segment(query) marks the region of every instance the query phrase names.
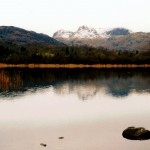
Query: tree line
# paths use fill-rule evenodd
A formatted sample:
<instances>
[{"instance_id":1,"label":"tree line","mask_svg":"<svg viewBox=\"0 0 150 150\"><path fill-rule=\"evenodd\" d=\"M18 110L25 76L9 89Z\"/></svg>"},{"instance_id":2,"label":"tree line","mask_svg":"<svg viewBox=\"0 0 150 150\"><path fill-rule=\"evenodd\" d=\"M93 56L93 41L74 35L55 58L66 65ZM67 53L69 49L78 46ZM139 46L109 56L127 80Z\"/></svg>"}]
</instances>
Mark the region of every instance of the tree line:
<instances>
[{"instance_id":1,"label":"tree line","mask_svg":"<svg viewBox=\"0 0 150 150\"><path fill-rule=\"evenodd\" d=\"M38 64L42 63L47 64L150 64L150 50L141 50L125 51L113 50L109 50L103 47L96 48L92 47L84 46L54 46L46 44L39 43L35 43L28 45L18 45L8 42L0 41L0 63L21 64L29 64L31 63Z\"/></svg>"}]
</instances>

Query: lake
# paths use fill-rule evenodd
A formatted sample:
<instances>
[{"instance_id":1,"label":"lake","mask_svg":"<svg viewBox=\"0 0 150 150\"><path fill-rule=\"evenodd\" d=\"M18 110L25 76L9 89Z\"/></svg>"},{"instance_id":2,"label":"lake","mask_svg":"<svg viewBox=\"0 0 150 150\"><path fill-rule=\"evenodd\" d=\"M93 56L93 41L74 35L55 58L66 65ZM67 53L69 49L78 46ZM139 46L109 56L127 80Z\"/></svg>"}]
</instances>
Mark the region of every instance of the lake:
<instances>
[{"instance_id":1,"label":"lake","mask_svg":"<svg viewBox=\"0 0 150 150\"><path fill-rule=\"evenodd\" d=\"M142 141L131 141L123 138L122 135L123 130L131 126L144 127L150 131L150 70L138 68L134 69L54 69L25 69L13 68L11 69L0 69L0 149L3 150L82 150L149 150L150 144L150 140ZM48 144L46 147L41 146L40 143ZM64 137L63 139L59 139L59 137Z\"/></svg>"}]
</instances>

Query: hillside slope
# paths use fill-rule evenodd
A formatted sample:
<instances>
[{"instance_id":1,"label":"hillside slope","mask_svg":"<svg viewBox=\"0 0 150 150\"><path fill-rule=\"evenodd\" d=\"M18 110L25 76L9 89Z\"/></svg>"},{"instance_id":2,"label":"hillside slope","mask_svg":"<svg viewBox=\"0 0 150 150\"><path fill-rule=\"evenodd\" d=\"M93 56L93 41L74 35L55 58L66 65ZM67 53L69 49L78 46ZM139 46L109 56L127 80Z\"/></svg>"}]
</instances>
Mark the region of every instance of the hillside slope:
<instances>
[{"instance_id":1,"label":"hillside slope","mask_svg":"<svg viewBox=\"0 0 150 150\"><path fill-rule=\"evenodd\" d=\"M31 31L27 31L27 30L16 27L10 26L0 26L0 40L2 40L16 44L22 45L23 44L41 43L44 43L52 45L63 45L62 43L48 36L49 35L41 34Z\"/></svg>"}]
</instances>

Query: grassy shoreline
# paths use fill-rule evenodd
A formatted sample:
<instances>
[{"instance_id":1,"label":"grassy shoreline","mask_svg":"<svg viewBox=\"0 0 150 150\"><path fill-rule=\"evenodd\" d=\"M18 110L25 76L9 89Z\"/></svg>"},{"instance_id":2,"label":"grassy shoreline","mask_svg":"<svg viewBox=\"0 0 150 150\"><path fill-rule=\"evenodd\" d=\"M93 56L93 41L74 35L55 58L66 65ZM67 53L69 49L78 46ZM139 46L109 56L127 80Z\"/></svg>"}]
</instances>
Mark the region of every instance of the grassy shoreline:
<instances>
[{"instance_id":1,"label":"grassy shoreline","mask_svg":"<svg viewBox=\"0 0 150 150\"><path fill-rule=\"evenodd\" d=\"M4 64L0 63L0 68L150 68L150 64L138 64L140 65L134 64L94 64L90 65L86 64Z\"/></svg>"}]
</instances>

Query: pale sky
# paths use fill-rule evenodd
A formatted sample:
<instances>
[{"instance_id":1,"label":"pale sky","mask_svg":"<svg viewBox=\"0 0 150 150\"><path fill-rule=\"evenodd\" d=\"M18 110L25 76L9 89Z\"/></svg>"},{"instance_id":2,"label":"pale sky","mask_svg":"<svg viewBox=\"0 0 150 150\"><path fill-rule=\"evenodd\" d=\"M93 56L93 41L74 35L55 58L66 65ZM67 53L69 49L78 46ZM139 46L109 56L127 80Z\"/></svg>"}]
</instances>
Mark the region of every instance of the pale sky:
<instances>
[{"instance_id":1,"label":"pale sky","mask_svg":"<svg viewBox=\"0 0 150 150\"><path fill-rule=\"evenodd\" d=\"M96 28L104 28L119 27L123 27L128 28L134 31L139 31L150 32L150 0L0 0L0 25L8 25L20 27L28 30L32 30L41 33L47 34L52 36L54 32L60 29L64 29L69 30L76 31L79 26L85 25Z\"/></svg>"}]
</instances>

